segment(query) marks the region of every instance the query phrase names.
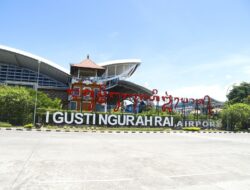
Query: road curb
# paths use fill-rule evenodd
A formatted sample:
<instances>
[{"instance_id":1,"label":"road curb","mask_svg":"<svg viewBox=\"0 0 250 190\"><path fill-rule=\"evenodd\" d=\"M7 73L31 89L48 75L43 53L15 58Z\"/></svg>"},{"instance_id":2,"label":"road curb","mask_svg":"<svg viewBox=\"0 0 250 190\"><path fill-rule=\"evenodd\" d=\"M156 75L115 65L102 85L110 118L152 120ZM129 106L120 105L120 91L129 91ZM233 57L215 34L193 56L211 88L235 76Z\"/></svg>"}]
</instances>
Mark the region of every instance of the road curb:
<instances>
[{"instance_id":1,"label":"road curb","mask_svg":"<svg viewBox=\"0 0 250 190\"><path fill-rule=\"evenodd\" d=\"M0 130L14 131L25 131L50 132L67 132L67 133L71 132L80 133L78 132L87 133L126 133L134 133L132 134L139 133L156 133L180 134L186 133L197 134L201 133L210 134L223 134L221 133L228 134L245 134L250 133L250 131L238 131L240 132L234 131L130 131L108 130L83 130L71 129L73 130L67 129L39 129L21 128L7 128L1 127Z\"/></svg>"}]
</instances>

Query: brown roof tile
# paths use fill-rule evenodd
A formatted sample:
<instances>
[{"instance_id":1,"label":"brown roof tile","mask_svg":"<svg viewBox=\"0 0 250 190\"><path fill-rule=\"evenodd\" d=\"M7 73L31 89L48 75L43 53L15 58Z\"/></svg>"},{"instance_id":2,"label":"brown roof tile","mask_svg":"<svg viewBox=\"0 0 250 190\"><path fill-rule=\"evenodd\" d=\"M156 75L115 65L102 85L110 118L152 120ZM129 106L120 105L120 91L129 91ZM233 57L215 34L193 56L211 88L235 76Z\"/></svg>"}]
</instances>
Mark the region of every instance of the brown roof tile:
<instances>
[{"instance_id":1,"label":"brown roof tile","mask_svg":"<svg viewBox=\"0 0 250 190\"><path fill-rule=\"evenodd\" d=\"M104 67L100 66L95 63L90 59L89 60L89 56L87 56L87 59L86 59L81 62L77 64L72 64L71 66L75 67L86 68L97 69L102 70L106 69Z\"/></svg>"}]
</instances>

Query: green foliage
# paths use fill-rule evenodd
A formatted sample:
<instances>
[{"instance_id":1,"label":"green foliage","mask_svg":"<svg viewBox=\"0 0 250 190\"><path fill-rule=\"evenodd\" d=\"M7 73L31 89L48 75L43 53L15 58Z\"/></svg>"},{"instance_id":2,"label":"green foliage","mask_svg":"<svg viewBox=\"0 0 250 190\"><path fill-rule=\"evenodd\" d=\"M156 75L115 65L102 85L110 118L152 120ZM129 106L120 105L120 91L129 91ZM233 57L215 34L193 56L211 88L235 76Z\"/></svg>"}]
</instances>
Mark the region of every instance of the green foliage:
<instances>
[{"instance_id":1,"label":"green foliage","mask_svg":"<svg viewBox=\"0 0 250 190\"><path fill-rule=\"evenodd\" d=\"M197 114L199 115L192 113L189 114L185 116L185 120L195 121L198 120L208 120L209 119L209 115L205 114ZM179 120L183 120L183 115L180 115L181 119L180 117ZM210 118L211 120L211 117Z\"/></svg>"},{"instance_id":2,"label":"green foliage","mask_svg":"<svg viewBox=\"0 0 250 190\"><path fill-rule=\"evenodd\" d=\"M12 125L10 123L6 122L0 122L0 127L6 127L4 128L12 127Z\"/></svg>"},{"instance_id":3,"label":"green foliage","mask_svg":"<svg viewBox=\"0 0 250 190\"><path fill-rule=\"evenodd\" d=\"M183 130L188 131L200 131L200 128L198 127L183 127Z\"/></svg>"},{"instance_id":4,"label":"green foliage","mask_svg":"<svg viewBox=\"0 0 250 190\"><path fill-rule=\"evenodd\" d=\"M62 105L61 104L61 100L57 98L53 99L49 98L48 95L42 92L38 91L37 96L37 108L55 109L61 109ZM36 91L32 89L27 88L26 90L27 90L32 98L35 99Z\"/></svg>"},{"instance_id":5,"label":"green foliage","mask_svg":"<svg viewBox=\"0 0 250 190\"><path fill-rule=\"evenodd\" d=\"M24 125L24 129L25 128L31 129L33 126L33 124L31 123L29 124Z\"/></svg>"},{"instance_id":6,"label":"green foliage","mask_svg":"<svg viewBox=\"0 0 250 190\"><path fill-rule=\"evenodd\" d=\"M246 129L250 127L250 105L242 103L238 103L231 105L227 105L227 107L223 110L221 114L222 120L223 129L232 130L242 130Z\"/></svg>"},{"instance_id":7,"label":"green foliage","mask_svg":"<svg viewBox=\"0 0 250 190\"><path fill-rule=\"evenodd\" d=\"M160 115L161 113L160 114L161 111L156 109L155 107L147 107L147 109L146 109L140 113L137 113L137 115Z\"/></svg>"},{"instance_id":8,"label":"green foliage","mask_svg":"<svg viewBox=\"0 0 250 190\"><path fill-rule=\"evenodd\" d=\"M34 100L32 98L29 93L25 88L21 88L5 86L0 86L0 103L1 107L0 108L0 112L1 120L9 122L13 124L21 124L25 123L32 118L31 112L30 111L32 108Z\"/></svg>"},{"instance_id":9,"label":"green foliage","mask_svg":"<svg viewBox=\"0 0 250 190\"><path fill-rule=\"evenodd\" d=\"M219 115L220 120L221 118L222 124L222 129L231 130L245 130L250 127L250 83L244 82L243 82L239 85L234 85L232 90L231 90L227 96L228 100L228 102L226 102L225 107L221 113Z\"/></svg>"},{"instance_id":10,"label":"green foliage","mask_svg":"<svg viewBox=\"0 0 250 190\"><path fill-rule=\"evenodd\" d=\"M233 86L233 88L227 96L230 104L239 103L246 103L250 104L250 83L242 82L241 84L237 86Z\"/></svg>"},{"instance_id":11,"label":"green foliage","mask_svg":"<svg viewBox=\"0 0 250 190\"><path fill-rule=\"evenodd\" d=\"M177 112L173 112L172 114L174 121L174 123L178 123L176 122L181 121L183 120L183 116L179 113Z\"/></svg>"},{"instance_id":12,"label":"green foliage","mask_svg":"<svg viewBox=\"0 0 250 190\"><path fill-rule=\"evenodd\" d=\"M0 121L8 122L15 125L21 125L32 122L34 106L35 102L35 90L22 87L0 86ZM59 99L51 100L47 95L42 92L38 92L37 97L37 108L54 108L56 109L61 108L61 103Z\"/></svg>"},{"instance_id":13,"label":"green foliage","mask_svg":"<svg viewBox=\"0 0 250 190\"><path fill-rule=\"evenodd\" d=\"M250 105L250 95L248 95L244 100L244 102Z\"/></svg>"}]
</instances>

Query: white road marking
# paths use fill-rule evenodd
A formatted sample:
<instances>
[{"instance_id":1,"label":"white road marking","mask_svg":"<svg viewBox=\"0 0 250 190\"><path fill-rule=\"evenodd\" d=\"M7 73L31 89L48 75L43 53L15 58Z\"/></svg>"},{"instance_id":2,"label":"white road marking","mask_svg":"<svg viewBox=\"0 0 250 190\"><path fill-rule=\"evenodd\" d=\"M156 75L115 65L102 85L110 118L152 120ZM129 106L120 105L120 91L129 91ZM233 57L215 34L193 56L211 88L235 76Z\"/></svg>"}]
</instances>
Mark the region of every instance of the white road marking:
<instances>
[{"instance_id":1,"label":"white road marking","mask_svg":"<svg viewBox=\"0 0 250 190\"><path fill-rule=\"evenodd\" d=\"M199 176L212 175L221 174L225 174L229 172L211 172L209 173L203 173L189 174L179 175L175 175L165 176L171 178L173 178L186 177Z\"/></svg>"},{"instance_id":2,"label":"white road marking","mask_svg":"<svg viewBox=\"0 0 250 190\"><path fill-rule=\"evenodd\" d=\"M62 183L79 183L94 182L115 182L130 181L135 180L132 178L119 178L121 179L117 178L119 179L99 179L87 180L89 179L83 180L61 180L45 181L39 181L36 183L41 184L47 184Z\"/></svg>"},{"instance_id":3,"label":"white road marking","mask_svg":"<svg viewBox=\"0 0 250 190\"><path fill-rule=\"evenodd\" d=\"M36 183L41 184L48 184L65 183L78 183L95 182L115 182L130 181L137 180L133 178L119 178L117 179L89 179L83 180L62 180L44 181L39 181ZM201 173L191 174L175 175L163 176L161 177L172 178L188 177L197 176L203 176L210 175L225 174L229 172L210 172L208 173ZM142 179L141 177L138 179Z\"/></svg>"}]
</instances>

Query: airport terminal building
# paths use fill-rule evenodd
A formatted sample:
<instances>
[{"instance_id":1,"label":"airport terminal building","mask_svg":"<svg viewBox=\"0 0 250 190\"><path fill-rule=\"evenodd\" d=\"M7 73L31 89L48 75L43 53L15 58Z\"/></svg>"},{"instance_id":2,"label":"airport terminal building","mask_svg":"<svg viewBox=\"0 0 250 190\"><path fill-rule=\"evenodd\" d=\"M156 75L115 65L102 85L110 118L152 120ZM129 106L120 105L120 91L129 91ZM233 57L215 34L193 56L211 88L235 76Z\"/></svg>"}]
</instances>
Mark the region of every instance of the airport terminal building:
<instances>
[{"instance_id":1,"label":"airport terminal building","mask_svg":"<svg viewBox=\"0 0 250 190\"><path fill-rule=\"evenodd\" d=\"M89 89L96 94L96 92L100 86L105 86L105 91L109 93L140 94L144 94L148 96L152 95L151 90L126 80L133 75L141 64L140 59L127 59L110 61L96 64L88 55L82 62L69 65L69 69L66 69L51 61L24 51L0 45L0 84L7 85L15 85L33 88L46 93L50 98L58 98L62 100L63 108L64 109L83 111L87 111L93 102L90 97L82 95L85 89ZM102 103L95 103L93 110L96 111L107 111L113 109L116 105L117 101L120 101L118 96L112 98L108 98ZM195 104L183 106L184 105L180 104L175 109L176 111L183 112L183 108L184 106L185 113L192 113L192 111L199 109ZM220 109L224 104L211 98L212 108L216 108ZM124 107L129 112L138 112L131 104ZM71 93L69 94L69 89L72 89ZM138 108L139 110L140 103L138 103ZM146 102L144 103L148 104L151 102Z\"/></svg>"},{"instance_id":2,"label":"airport terminal building","mask_svg":"<svg viewBox=\"0 0 250 190\"><path fill-rule=\"evenodd\" d=\"M81 90L85 88L95 88L95 85L105 85L107 91L123 92L130 93L146 94L151 95L151 91L141 86L126 80L128 78L133 75L142 62L138 59L131 59L117 60L100 63L96 63L91 60L89 56L84 60L79 63L71 64L69 70L64 68L59 65L48 60L24 51L0 45L0 84L24 86L33 88L46 93L52 98L60 98L62 101L65 109L82 110L87 106L88 100L82 100L74 99L67 93L67 89L71 88ZM113 103L111 99L107 104L112 106ZM104 109L103 105L99 105L99 109Z\"/></svg>"}]
</instances>

